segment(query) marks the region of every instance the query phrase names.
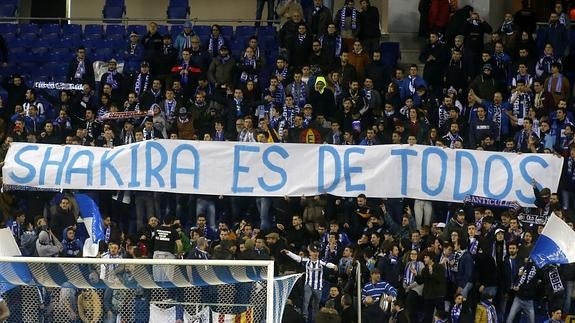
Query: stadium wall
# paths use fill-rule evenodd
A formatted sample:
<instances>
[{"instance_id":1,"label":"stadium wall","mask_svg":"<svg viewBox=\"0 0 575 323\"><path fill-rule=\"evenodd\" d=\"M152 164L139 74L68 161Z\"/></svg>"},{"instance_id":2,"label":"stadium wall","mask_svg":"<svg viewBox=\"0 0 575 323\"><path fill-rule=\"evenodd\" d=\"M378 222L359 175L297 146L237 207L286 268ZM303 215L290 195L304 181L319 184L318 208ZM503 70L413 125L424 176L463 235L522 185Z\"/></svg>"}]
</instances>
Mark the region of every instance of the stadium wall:
<instances>
[{"instance_id":1,"label":"stadium wall","mask_svg":"<svg viewBox=\"0 0 575 323\"><path fill-rule=\"evenodd\" d=\"M190 0L191 10L191 18L195 17L207 20L228 19L235 19L239 18L248 19L255 19L255 14L256 0L219 0L215 1L205 0ZM169 0L126 0L127 13L127 17L133 18L166 17L166 10ZM101 18L101 13L105 0L82 1L70 1L70 17ZM408 4L411 5L411 1L416 1L415 10L417 7L417 0L371 0L372 4L380 9L383 32L387 30L387 7L389 1L396 1L400 7L406 8ZM337 8L342 6L344 0L335 0L333 5ZM140 21L133 24L145 24L147 21ZM75 23L88 23L81 21L72 21ZM268 10L264 8L264 18Z\"/></svg>"}]
</instances>

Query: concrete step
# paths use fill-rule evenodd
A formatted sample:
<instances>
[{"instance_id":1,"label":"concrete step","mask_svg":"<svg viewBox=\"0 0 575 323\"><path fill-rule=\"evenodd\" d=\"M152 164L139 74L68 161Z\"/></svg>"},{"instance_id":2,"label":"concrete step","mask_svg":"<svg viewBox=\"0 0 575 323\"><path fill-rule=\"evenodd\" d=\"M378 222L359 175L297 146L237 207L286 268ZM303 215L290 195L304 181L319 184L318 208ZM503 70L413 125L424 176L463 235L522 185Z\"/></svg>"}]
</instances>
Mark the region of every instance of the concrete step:
<instances>
[{"instance_id":1,"label":"concrete step","mask_svg":"<svg viewBox=\"0 0 575 323\"><path fill-rule=\"evenodd\" d=\"M418 59L421 49L425 43L426 40L419 37L417 33L392 33L390 34L386 34L382 36L382 41L389 42L399 42L400 44L401 58L399 62L400 66L406 69L412 64L417 64L420 71L422 71L424 65L420 63Z\"/></svg>"}]
</instances>

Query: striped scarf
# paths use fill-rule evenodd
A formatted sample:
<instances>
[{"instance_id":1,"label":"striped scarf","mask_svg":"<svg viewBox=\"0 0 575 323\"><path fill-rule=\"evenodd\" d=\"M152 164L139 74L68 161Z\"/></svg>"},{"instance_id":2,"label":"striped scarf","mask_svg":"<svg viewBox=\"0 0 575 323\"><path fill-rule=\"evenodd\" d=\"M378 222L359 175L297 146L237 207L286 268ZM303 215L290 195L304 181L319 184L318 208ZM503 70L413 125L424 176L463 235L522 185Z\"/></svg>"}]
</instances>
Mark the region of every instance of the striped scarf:
<instances>
[{"instance_id":1,"label":"striped scarf","mask_svg":"<svg viewBox=\"0 0 575 323\"><path fill-rule=\"evenodd\" d=\"M257 83L257 75L255 74L250 74L244 71L245 72L242 72L240 76L240 80L243 82L248 82L246 81L251 80ZM246 66L251 66L254 70L256 67L256 61L255 57L251 58L244 56L243 61L243 65Z\"/></svg>"},{"instance_id":2,"label":"striped scarf","mask_svg":"<svg viewBox=\"0 0 575 323\"><path fill-rule=\"evenodd\" d=\"M336 242L334 250L330 250L329 245L327 245L325 249L324 258L323 258L325 262L332 260L330 256L330 255L334 255L334 258L337 258L338 250L338 246Z\"/></svg>"},{"instance_id":3,"label":"striped scarf","mask_svg":"<svg viewBox=\"0 0 575 323\"><path fill-rule=\"evenodd\" d=\"M215 44L215 41L213 37L210 37L209 42L208 48L208 52L212 54L215 58L218 55L219 51L219 50L224 44L224 38L220 35L217 39L217 44ZM217 45L217 47L213 47L216 45Z\"/></svg>"},{"instance_id":4,"label":"striped scarf","mask_svg":"<svg viewBox=\"0 0 575 323\"><path fill-rule=\"evenodd\" d=\"M112 88L113 89L117 89L119 86L118 82L116 81L115 76L117 72L116 70L112 70L114 71L109 71L106 80L106 84L110 85Z\"/></svg>"},{"instance_id":5,"label":"striped scarf","mask_svg":"<svg viewBox=\"0 0 575 323\"><path fill-rule=\"evenodd\" d=\"M342 40L341 36L337 35L334 35L335 43L335 57L339 57L341 55L342 47ZM326 36L321 36L319 39L322 49L324 46L324 37Z\"/></svg>"},{"instance_id":6,"label":"striped scarf","mask_svg":"<svg viewBox=\"0 0 575 323\"><path fill-rule=\"evenodd\" d=\"M340 14L340 30L344 30L345 28L346 20L346 16L348 16L347 12L348 12L349 9L351 12L351 29L356 31L357 27L357 10L354 8L348 9L350 8L342 8Z\"/></svg>"},{"instance_id":7,"label":"striped scarf","mask_svg":"<svg viewBox=\"0 0 575 323\"><path fill-rule=\"evenodd\" d=\"M498 322L498 320L496 310L492 303L488 301L483 301L482 300L481 305L485 307L487 311L487 323L494 323Z\"/></svg>"},{"instance_id":8,"label":"striped scarf","mask_svg":"<svg viewBox=\"0 0 575 323\"><path fill-rule=\"evenodd\" d=\"M306 92L305 90L307 85L303 82L296 84L296 82L290 84L290 91L293 97L294 101L298 106L303 107L304 104L305 106L306 100Z\"/></svg>"},{"instance_id":9,"label":"striped scarf","mask_svg":"<svg viewBox=\"0 0 575 323\"><path fill-rule=\"evenodd\" d=\"M277 77L278 76L279 76L284 80L286 79L288 74L288 70L287 68L283 68L281 71L276 68L274 75Z\"/></svg>"},{"instance_id":10,"label":"striped scarf","mask_svg":"<svg viewBox=\"0 0 575 323\"><path fill-rule=\"evenodd\" d=\"M137 95L138 96L142 95L146 90L149 86L150 74L148 73L144 74L140 73L136 79L134 90Z\"/></svg>"},{"instance_id":11,"label":"striped scarf","mask_svg":"<svg viewBox=\"0 0 575 323\"><path fill-rule=\"evenodd\" d=\"M460 316L461 314L462 304L455 304L452 308L450 312L452 323L459 323Z\"/></svg>"},{"instance_id":12,"label":"striped scarf","mask_svg":"<svg viewBox=\"0 0 575 323\"><path fill-rule=\"evenodd\" d=\"M470 239L470 243L468 249L468 250L472 255L476 255L477 251L478 251L479 243L478 239L477 239L473 237L471 238Z\"/></svg>"},{"instance_id":13,"label":"striped scarf","mask_svg":"<svg viewBox=\"0 0 575 323\"><path fill-rule=\"evenodd\" d=\"M403 280L404 286L408 286L412 284L415 280L416 274L414 274L411 270L412 268L415 269L416 273L420 273L420 272L423 268L423 263L416 261L410 261L406 266L404 272L404 276Z\"/></svg>"},{"instance_id":14,"label":"striped scarf","mask_svg":"<svg viewBox=\"0 0 575 323\"><path fill-rule=\"evenodd\" d=\"M568 160L568 165L567 172L571 181L572 184L575 184L575 161L571 156Z\"/></svg>"},{"instance_id":15,"label":"striped scarf","mask_svg":"<svg viewBox=\"0 0 575 323\"><path fill-rule=\"evenodd\" d=\"M563 75L559 73L557 77L551 76L551 78L549 80L547 87L547 92L552 93L561 93L562 89L562 87ZM552 91L552 83L555 78L557 80L556 84L555 89L556 90Z\"/></svg>"}]
</instances>

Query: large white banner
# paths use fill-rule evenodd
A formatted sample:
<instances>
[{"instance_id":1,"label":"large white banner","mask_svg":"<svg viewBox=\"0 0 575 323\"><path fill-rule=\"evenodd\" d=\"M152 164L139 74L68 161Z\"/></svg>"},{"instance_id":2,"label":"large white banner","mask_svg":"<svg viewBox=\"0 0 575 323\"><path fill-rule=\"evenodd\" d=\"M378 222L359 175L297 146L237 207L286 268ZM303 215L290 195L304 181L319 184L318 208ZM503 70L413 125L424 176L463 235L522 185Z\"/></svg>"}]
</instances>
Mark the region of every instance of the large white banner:
<instances>
[{"instance_id":1,"label":"large white banner","mask_svg":"<svg viewBox=\"0 0 575 323\"><path fill-rule=\"evenodd\" d=\"M370 197L395 198L402 197L447 201L462 201L467 194L518 202L523 206L532 205L534 197L531 185L533 177L543 187L556 191L561 174L563 159L552 154L521 154L451 149L417 145L343 146L299 144L251 144L232 142L209 142L174 140L155 140L142 142L110 149L94 147L12 143L5 160L3 179L5 184L62 189L76 189L145 190L164 192L254 196L308 196L326 193L341 196L356 196L362 192Z\"/></svg>"}]
</instances>

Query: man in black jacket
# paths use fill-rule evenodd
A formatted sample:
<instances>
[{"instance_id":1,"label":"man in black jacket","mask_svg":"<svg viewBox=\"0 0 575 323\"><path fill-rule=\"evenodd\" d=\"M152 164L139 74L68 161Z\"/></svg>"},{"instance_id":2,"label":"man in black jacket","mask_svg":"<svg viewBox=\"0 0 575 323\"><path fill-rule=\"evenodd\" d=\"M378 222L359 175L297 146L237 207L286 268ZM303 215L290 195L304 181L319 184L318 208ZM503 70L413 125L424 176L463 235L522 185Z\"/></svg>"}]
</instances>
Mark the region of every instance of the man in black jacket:
<instances>
[{"instance_id":1,"label":"man in black jacket","mask_svg":"<svg viewBox=\"0 0 575 323\"><path fill-rule=\"evenodd\" d=\"M76 51L76 58L71 60L68 67L67 78L66 78L68 82L78 84L83 84L88 83L93 89L95 84L95 76L93 66L91 61L86 58L86 49L83 47L78 47Z\"/></svg>"},{"instance_id":2,"label":"man in black jacket","mask_svg":"<svg viewBox=\"0 0 575 323\"><path fill-rule=\"evenodd\" d=\"M360 5L361 7L359 17L359 25L360 29L359 34L359 38L362 42L364 49L370 54L380 47L379 46L381 34L379 26L380 26L380 16L379 12L377 8L371 5L369 0L361 0Z\"/></svg>"},{"instance_id":3,"label":"man in black jacket","mask_svg":"<svg viewBox=\"0 0 575 323\"><path fill-rule=\"evenodd\" d=\"M535 322L534 303L534 299L537 292L537 269L531 260L527 260L524 265L519 268L517 277L512 289L516 292L516 294L507 319L506 323L512 323L516 315L522 310L528 318L528 322Z\"/></svg>"},{"instance_id":4,"label":"man in black jacket","mask_svg":"<svg viewBox=\"0 0 575 323\"><path fill-rule=\"evenodd\" d=\"M327 33L327 29L328 25L332 22L332 15L331 11L328 7L324 6L322 0L314 0L314 6L312 14L311 23L311 32L314 38L320 37Z\"/></svg>"}]
</instances>

